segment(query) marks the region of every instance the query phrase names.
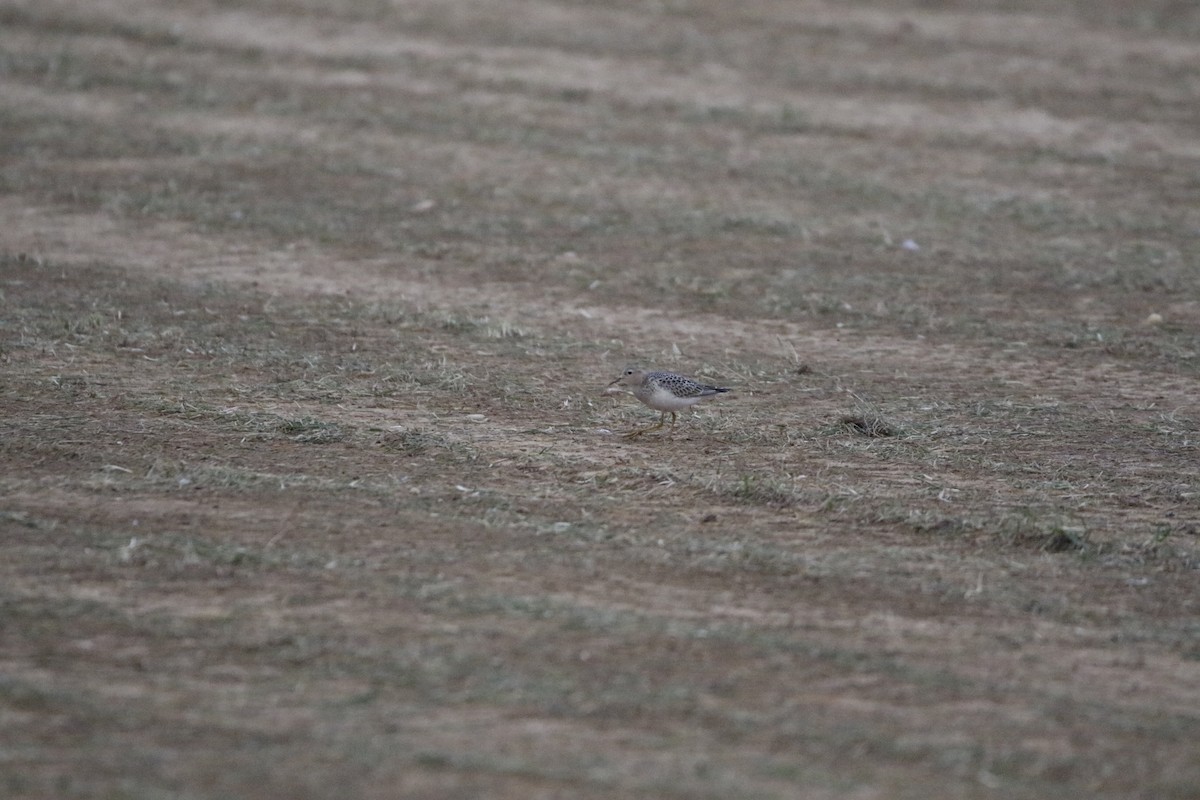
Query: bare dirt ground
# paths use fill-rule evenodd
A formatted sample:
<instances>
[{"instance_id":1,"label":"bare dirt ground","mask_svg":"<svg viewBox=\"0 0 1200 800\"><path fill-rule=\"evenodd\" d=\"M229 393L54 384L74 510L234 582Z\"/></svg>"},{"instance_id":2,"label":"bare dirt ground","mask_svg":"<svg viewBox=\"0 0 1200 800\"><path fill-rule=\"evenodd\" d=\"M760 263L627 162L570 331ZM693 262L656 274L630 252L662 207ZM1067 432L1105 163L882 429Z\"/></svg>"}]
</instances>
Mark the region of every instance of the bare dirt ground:
<instances>
[{"instance_id":1,"label":"bare dirt ground","mask_svg":"<svg viewBox=\"0 0 1200 800\"><path fill-rule=\"evenodd\" d=\"M1200 10L1168 0L938 2L403 0L0 0L0 795L9 798L1197 798L1200 789ZM603 388L630 363L677 370L734 388L662 436L620 437L655 414Z\"/></svg>"}]
</instances>

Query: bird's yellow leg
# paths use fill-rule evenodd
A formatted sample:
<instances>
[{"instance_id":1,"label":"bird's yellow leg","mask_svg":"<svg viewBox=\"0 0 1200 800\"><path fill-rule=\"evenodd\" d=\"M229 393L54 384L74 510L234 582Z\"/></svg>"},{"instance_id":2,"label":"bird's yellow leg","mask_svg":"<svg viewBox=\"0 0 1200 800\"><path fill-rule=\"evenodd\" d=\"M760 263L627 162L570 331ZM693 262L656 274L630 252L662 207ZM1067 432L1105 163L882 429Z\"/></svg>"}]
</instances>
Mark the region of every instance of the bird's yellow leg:
<instances>
[{"instance_id":1,"label":"bird's yellow leg","mask_svg":"<svg viewBox=\"0 0 1200 800\"><path fill-rule=\"evenodd\" d=\"M657 424L629 432L623 435L626 438L635 438L643 434L660 429L665 425L666 413L663 413L660 417L660 419Z\"/></svg>"}]
</instances>

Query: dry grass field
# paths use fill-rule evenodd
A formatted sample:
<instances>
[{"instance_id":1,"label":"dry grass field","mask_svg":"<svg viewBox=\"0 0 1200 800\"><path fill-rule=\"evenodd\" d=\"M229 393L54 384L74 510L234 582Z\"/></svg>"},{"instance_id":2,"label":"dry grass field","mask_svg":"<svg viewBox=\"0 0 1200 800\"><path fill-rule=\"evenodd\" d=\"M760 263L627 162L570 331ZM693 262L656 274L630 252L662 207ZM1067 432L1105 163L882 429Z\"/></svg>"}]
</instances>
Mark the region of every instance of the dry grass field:
<instances>
[{"instance_id":1,"label":"dry grass field","mask_svg":"<svg viewBox=\"0 0 1200 800\"><path fill-rule=\"evenodd\" d=\"M16 799L633 798L1156 798L1200 798L1200 6L1164 0L0 0L0 797ZM733 390L683 416L673 432L623 439L657 414L605 386L630 364L677 370Z\"/></svg>"}]
</instances>

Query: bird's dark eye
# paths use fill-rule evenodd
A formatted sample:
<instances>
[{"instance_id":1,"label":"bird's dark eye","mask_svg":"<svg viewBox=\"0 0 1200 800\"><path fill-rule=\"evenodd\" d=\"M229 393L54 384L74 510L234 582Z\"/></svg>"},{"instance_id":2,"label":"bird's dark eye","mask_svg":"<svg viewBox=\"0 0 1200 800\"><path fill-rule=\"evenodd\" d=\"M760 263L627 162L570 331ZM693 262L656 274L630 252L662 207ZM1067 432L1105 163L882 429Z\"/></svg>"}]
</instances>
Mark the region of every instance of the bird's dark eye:
<instances>
[{"instance_id":1,"label":"bird's dark eye","mask_svg":"<svg viewBox=\"0 0 1200 800\"><path fill-rule=\"evenodd\" d=\"M634 370L632 369L628 369L624 374L627 376L634 374Z\"/></svg>"}]
</instances>

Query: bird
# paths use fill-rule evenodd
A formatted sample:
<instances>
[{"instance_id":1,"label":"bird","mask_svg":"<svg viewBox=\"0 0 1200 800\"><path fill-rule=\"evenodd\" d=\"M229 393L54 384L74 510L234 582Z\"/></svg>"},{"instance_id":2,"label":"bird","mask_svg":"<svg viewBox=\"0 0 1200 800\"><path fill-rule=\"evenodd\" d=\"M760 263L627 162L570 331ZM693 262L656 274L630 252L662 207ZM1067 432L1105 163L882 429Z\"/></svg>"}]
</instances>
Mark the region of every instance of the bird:
<instances>
[{"instance_id":1,"label":"bird","mask_svg":"<svg viewBox=\"0 0 1200 800\"><path fill-rule=\"evenodd\" d=\"M729 389L701 383L689 377L666 371L650 371L634 368L627 368L622 375L611 382L609 386L621 385L631 387L633 396L650 408L660 412L658 424L624 434L625 438L634 438L648 432L660 429L666 424L667 414L671 416L671 426L675 425L677 412L689 407L704 399L729 391Z\"/></svg>"}]
</instances>

